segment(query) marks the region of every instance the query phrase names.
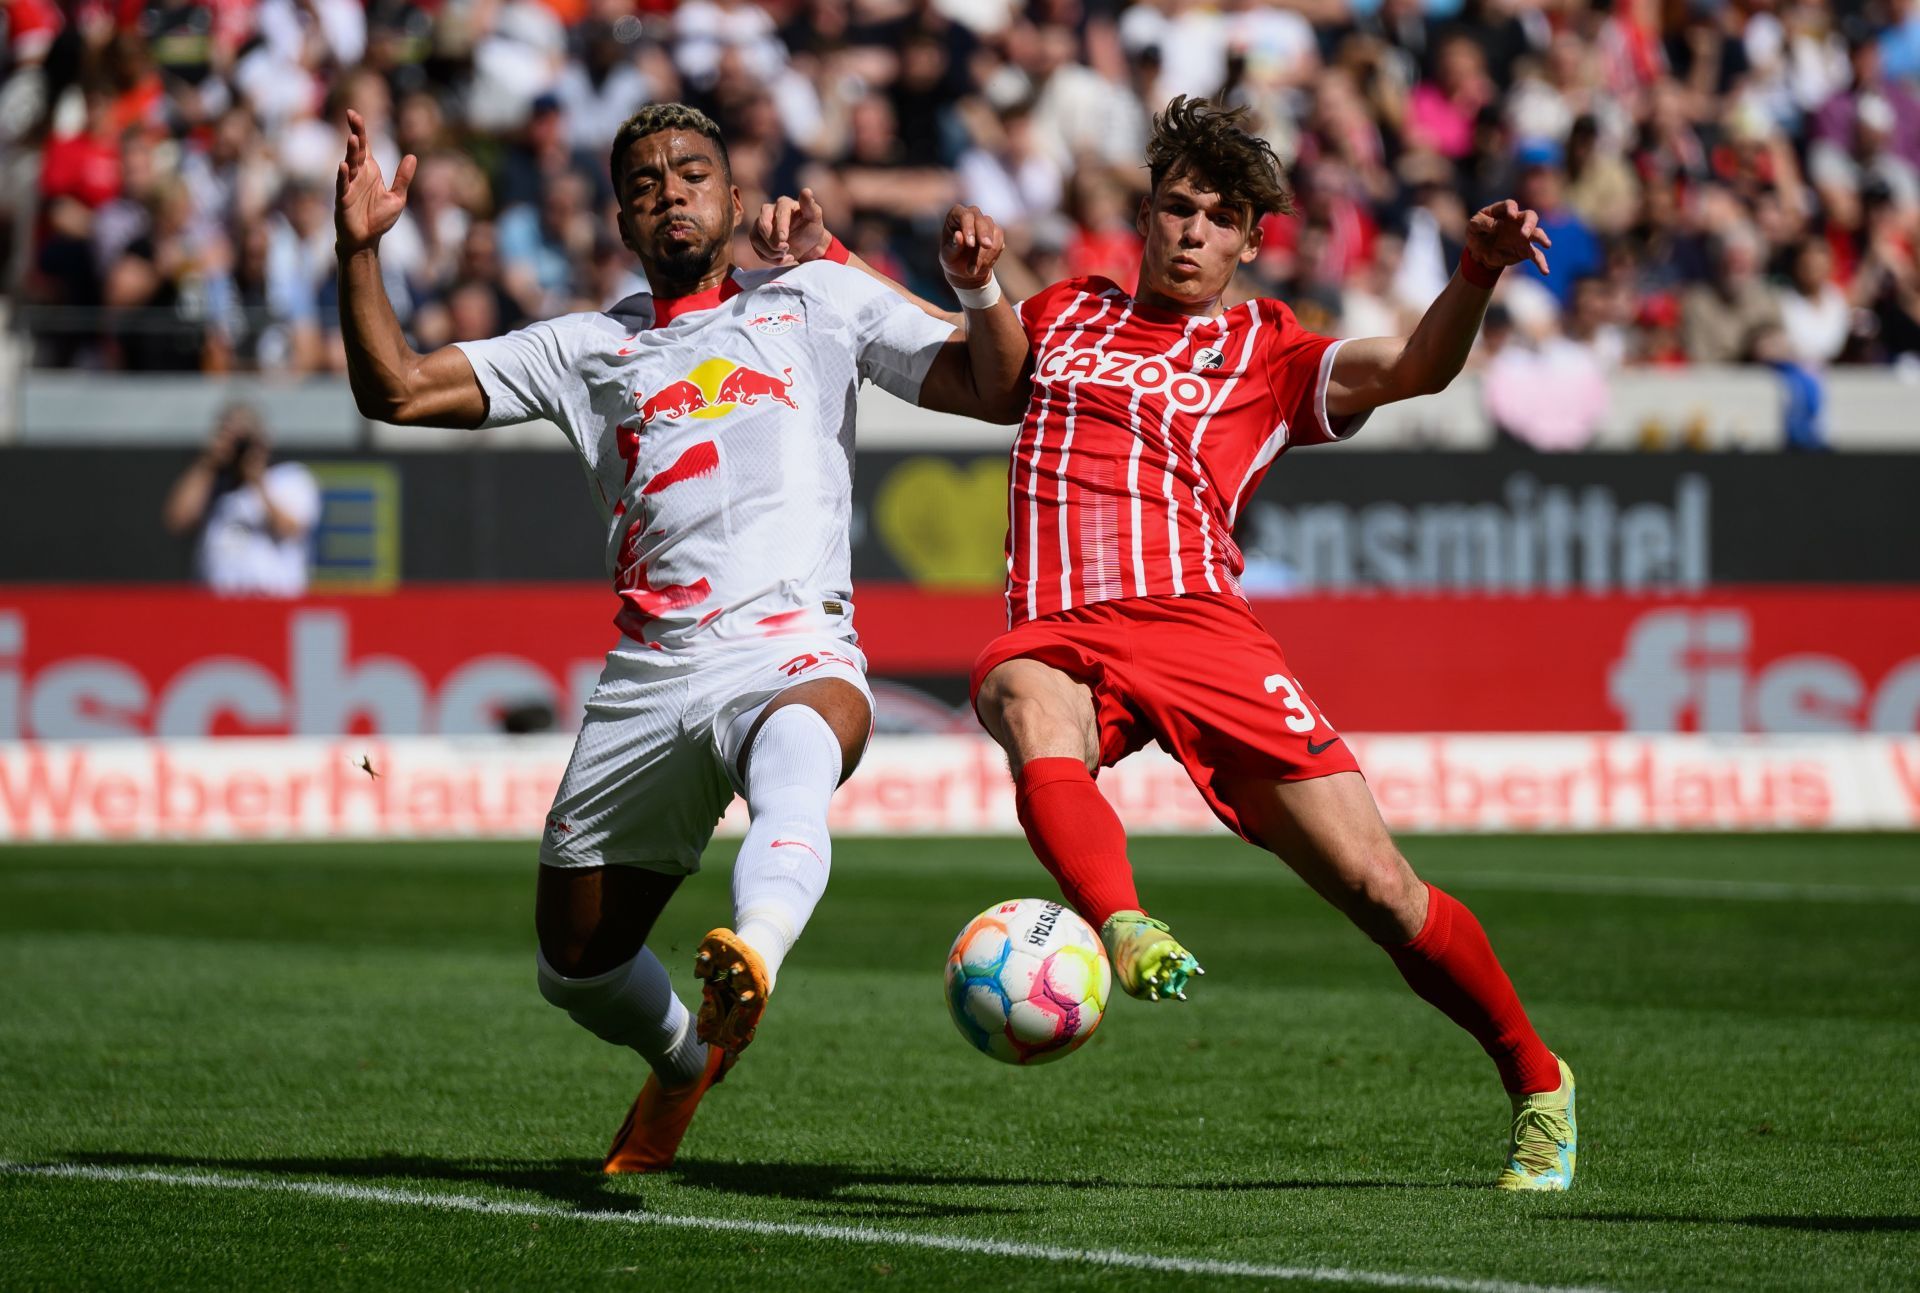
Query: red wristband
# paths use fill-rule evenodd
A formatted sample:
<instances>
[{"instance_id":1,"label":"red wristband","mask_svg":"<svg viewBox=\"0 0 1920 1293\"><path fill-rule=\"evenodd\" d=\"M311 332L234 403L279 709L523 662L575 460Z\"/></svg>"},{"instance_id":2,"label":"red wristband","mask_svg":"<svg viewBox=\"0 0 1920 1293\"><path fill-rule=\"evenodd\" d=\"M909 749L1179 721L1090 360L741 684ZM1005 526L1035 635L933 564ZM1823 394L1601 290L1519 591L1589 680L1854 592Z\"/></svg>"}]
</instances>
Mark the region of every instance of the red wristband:
<instances>
[{"instance_id":1,"label":"red wristband","mask_svg":"<svg viewBox=\"0 0 1920 1293\"><path fill-rule=\"evenodd\" d=\"M1467 250L1463 248L1460 264L1460 274L1472 285L1491 291L1496 285L1502 271L1500 267L1490 266L1480 261Z\"/></svg>"},{"instance_id":2,"label":"red wristband","mask_svg":"<svg viewBox=\"0 0 1920 1293\"><path fill-rule=\"evenodd\" d=\"M826 248L821 254L821 258L839 264L848 264L851 254L848 248L836 236L832 236Z\"/></svg>"}]
</instances>

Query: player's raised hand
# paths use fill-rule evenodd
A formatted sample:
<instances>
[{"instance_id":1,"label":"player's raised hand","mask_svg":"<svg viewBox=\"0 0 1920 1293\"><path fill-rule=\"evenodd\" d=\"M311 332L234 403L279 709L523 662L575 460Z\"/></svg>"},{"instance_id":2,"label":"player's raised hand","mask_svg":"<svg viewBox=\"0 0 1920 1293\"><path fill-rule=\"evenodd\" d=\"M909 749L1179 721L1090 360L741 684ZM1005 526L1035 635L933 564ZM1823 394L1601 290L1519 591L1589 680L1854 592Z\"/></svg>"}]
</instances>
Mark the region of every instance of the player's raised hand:
<instances>
[{"instance_id":1,"label":"player's raised hand","mask_svg":"<svg viewBox=\"0 0 1920 1293\"><path fill-rule=\"evenodd\" d=\"M355 110L347 110L348 132L345 156L336 174L336 234L339 251L343 254L376 247L381 236L394 225L405 208L408 190L417 166L417 158L409 153L399 163L391 188L386 184L378 163L371 154L365 122Z\"/></svg>"},{"instance_id":2,"label":"player's raised hand","mask_svg":"<svg viewBox=\"0 0 1920 1293\"><path fill-rule=\"evenodd\" d=\"M1467 250L1481 263L1496 269L1530 260L1543 274L1550 272L1544 249L1553 246L1550 237L1538 227L1539 216L1536 211L1521 208L1516 201L1509 199L1488 205L1469 219L1466 235Z\"/></svg>"},{"instance_id":3,"label":"player's raised hand","mask_svg":"<svg viewBox=\"0 0 1920 1293\"><path fill-rule=\"evenodd\" d=\"M984 286L991 277L994 266L1005 247L1004 233L993 219L975 206L956 204L950 210L944 222L940 255L943 269L950 283L958 287L975 288Z\"/></svg>"},{"instance_id":4,"label":"player's raised hand","mask_svg":"<svg viewBox=\"0 0 1920 1293\"><path fill-rule=\"evenodd\" d=\"M755 254L769 265L782 266L804 263L818 258L826 252L833 237L825 226L823 209L810 188L803 188L798 198L784 196L764 204L750 234L750 241Z\"/></svg>"}]
</instances>

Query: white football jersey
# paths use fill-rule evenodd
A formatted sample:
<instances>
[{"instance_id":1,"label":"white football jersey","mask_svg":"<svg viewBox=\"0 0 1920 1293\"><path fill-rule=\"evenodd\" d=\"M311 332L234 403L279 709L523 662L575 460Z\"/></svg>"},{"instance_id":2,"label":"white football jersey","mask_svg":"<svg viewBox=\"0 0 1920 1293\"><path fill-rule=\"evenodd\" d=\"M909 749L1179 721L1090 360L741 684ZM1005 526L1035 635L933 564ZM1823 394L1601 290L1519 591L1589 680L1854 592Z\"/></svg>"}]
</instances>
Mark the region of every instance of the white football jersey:
<instances>
[{"instance_id":1,"label":"white football jersey","mask_svg":"<svg viewBox=\"0 0 1920 1293\"><path fill-rule=\"evenodd\" d=\"M851 632L850 518L856 394L863 378L913 402L935 355L954 331L856 269L818 260L782 270L738 271L712 304L697 298L665 303L658 321L653 296L637 293L604 312L563 315L491 340L461 343L488 398L487 426L544 418L557 423L578 450L608 528L606 563L622 605L615 622L627 636L667 652L789 633Z\"/></svg>"}]
</instances>

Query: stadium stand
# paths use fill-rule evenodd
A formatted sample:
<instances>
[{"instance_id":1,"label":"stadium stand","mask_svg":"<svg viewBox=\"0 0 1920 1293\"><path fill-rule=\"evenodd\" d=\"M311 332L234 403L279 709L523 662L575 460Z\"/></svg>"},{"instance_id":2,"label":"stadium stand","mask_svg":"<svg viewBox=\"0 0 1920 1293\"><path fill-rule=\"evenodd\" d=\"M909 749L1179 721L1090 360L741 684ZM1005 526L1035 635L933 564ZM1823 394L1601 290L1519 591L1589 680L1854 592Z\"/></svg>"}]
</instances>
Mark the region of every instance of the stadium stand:
<instances>
[{"instance_id":1,"label":"stadium stand","mask_svg":"<svg viewBox=\"0 0 1920 1293\"><path fill-rule=\"evenodd\" d=\"M976 202L1013 230L1012 289L1097 271L1130 281L1148 111L1183 91L1248 105L1291 168L1299 213L1275 220L1243 291L1284 297L1311 327L1349 335L1405 327L1444 283L1469 211L1508 194L1542 211L1554 239L1554 275L1509 274L1485 363L1518 348L1521 383L1545 371L1572 391L1625 367L1766 363L1816 407L1829 366L1920 364L1920 6L1908 1L1292 0L1291 4L985 0L690 0L14 0L0 7L0 223L12 317L37 367L312 374L340 369L328 190L350 106L366 116L386 172L408 151L422 159L409 214L384 248L391 296L421 346L493 334L537 317L604 305L642 286L613 232L605 151L622 117L648 99L693 101L724 123L746 201L813 185L850 245L929 295L942 294L929 234L951 201Z\"/></svg>"}]
</instances>

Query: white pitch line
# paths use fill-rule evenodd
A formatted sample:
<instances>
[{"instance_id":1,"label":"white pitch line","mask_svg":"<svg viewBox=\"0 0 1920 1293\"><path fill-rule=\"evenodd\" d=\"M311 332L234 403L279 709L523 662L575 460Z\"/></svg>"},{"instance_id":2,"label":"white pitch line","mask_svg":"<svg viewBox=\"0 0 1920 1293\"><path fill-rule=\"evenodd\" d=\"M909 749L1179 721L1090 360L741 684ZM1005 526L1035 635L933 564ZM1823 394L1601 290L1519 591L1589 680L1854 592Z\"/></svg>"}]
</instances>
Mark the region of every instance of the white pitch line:
<instances>
[{"instance_id":1,"label":"white pitch line","mask_svg":"<svg viewBox=\"0 0 1920 1293\"><path fill-rule=\"evenodd\" d=\"M1920 887L1877 886L1619 876L1577 876L1500 872L1453 872L1440 869L1434 873L1443 883L1526 892L1543 892L1775 902L1818 902L1851 904L1920 904Z\"/></svg>"},{"instance_id":2,"label":"white pitch line","mask_svg":"<svg viewBox=\"0 0 1920 1293\"><path fill-rule=\"evenodd\" d=\"M1165 1256L1114 1249L1086 1249L860 1226L620 1211L585 1211L556 1205L344 1183L58 1163L34 1165L0 1161L0 1175L24 1176L296 1194L333 1200L506 1216L533 1217L894 1246L1046 1262L1243 1279L1285 1280L1396 1289L1440 1290L1449 1293L1612 1293L1604 1288L1541 1285L1501 1280L1413 1274L1323 1266L1285 1266L1227 1260Z\"/></svg>"}]
</instances>

